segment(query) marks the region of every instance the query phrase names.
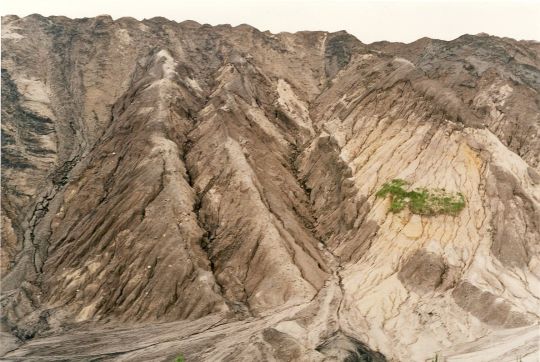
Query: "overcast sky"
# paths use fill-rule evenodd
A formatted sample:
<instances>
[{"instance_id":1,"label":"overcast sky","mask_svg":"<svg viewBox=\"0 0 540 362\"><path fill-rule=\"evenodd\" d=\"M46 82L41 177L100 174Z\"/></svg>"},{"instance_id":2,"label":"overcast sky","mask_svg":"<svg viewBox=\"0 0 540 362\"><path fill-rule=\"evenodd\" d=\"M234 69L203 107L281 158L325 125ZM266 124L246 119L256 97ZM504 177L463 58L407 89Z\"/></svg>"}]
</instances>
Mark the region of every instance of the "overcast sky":
<instances>
[{"instance_id":1,"label":"overcast sky","mask_svg":"<svg viewBox=\"0 0 540 362\"><path fill-rule=\"evenodd\" d=\"M214 25L226 23L236 25L247 23L261 30L269 30L273 32L306 30L347 31L366 43L382 40L410 42L424 36L449 40L466 33L473 34L484 32L494 35L523 39L540 40L540 0L396 0L392 1L382 0L365 1L361 0L209 0L88 0L84 1L68 0L0 0L0 11L2 15L11 14L22 16L37 13L44 15L64 15L70 17L90 17L106 13L115 18L130 16L139 19L161 16L178 21L191 20Z\"/></svg>"}]
</instances>

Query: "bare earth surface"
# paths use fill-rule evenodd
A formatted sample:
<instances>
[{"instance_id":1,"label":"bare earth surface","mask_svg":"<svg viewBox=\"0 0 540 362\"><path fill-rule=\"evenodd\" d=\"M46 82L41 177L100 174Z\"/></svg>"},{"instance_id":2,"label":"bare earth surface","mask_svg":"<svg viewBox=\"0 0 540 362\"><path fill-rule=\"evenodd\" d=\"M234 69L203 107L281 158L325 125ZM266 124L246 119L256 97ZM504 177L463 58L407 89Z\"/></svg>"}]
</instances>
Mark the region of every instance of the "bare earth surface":
<instances>
[{"instance_id":1,"label":"bare earth surface","mask_svg":"<svg viewBox=\"0 0 540 362\"><path fill-rule=\"evenodd\" d=\"M73 19L34 15L2 17L2 136L1 359L8 361L171 361L181 354L188 361L430 361L538 361L540 303L540 43L469 34L449 42L424 38L410 44L380 42L366 45L347 33L308 32L271 34L248 26L208 26L189 21L180 23L161 18L139 21L129 18ZM416 215L407 210L389 213L390 200L375 195L384 183L395 178L407 180L412 187L440 188L465 195L465 208L456 215Z\"/></svg>"}]
</instances>

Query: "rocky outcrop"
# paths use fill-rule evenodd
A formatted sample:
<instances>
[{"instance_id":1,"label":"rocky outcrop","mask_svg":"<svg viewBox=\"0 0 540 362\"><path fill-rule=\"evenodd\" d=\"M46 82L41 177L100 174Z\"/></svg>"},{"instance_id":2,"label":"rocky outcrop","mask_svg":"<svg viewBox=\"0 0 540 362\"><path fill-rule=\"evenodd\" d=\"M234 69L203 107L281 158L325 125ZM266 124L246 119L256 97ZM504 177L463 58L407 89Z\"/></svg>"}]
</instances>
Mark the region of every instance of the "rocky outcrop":
<instances>
[{"instance_id":1,"label":"rocky outcrop","mask_svg":"<svg viewBox=\"0 0 540 362\"><path fill-rule=\"evenodd\" d=\"M376 43L367 46L344 32L263 33L247 25L213 27L192 22L175 23L159 17L140 22L129 18L72 19L36 16L2 18L2 322L5 358L10 360L109 359L171 360L182 353L188 360L317 360L414 361L442 358L473 361L483 349L493 358L532 359L537 351L531 336L538 324L540 213L538 92L540 75L537 44L483 36L465 36L450 42L423 39L411 44ZM389 200L375 196L383 183L396 178L407 180L412 187L438 188L463 194L467 204L457 215L417 215L406 209L394 214L388 210Z\"/></svg>"}]
</instances>

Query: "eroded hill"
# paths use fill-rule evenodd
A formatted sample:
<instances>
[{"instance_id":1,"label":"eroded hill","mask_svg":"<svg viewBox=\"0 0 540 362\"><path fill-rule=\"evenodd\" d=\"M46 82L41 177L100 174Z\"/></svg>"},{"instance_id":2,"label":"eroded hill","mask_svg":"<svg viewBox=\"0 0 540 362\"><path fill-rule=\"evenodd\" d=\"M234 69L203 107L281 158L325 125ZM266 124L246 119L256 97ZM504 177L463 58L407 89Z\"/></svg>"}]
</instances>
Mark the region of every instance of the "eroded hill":
<instances>
[{"instance_id":1,"label":"eroded hill","mask_svg":"<svg viewBox=\"0 0 540 362\"><path fill-rule=\"evenodd\" d=\"M425 39L409 44L377 43L366 45L347 33L310 32L270 34L245 25L236 27L178 23L161 18L139 21L128 18L71 19L33 15L26 18L2 17L2 318L5 359L171 360L182 353L188 361L231 360L383 360L418 361L436 357L475 361L479 354L499 361L536 358L540 292L540 179L539 44L481 35L466 35L450 42ZM384 183L394 179L405 179L411 187L439 189L464 195L465 207L456 214L420 215L407 208L391 213L389 198L376 195Z\"/></svg>"}]
</instances>

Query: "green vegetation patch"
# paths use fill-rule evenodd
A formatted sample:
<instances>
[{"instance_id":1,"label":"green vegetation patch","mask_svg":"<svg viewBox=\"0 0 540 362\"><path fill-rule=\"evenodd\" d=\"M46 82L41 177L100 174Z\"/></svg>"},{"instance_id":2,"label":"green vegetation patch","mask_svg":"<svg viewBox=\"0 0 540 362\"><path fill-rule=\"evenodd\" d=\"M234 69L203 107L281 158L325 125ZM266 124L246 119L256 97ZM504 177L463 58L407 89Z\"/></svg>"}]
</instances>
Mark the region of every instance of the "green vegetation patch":
<instances>
[{"instance_id":1,"label":"green vegetation patch","mask_svg":"<svg viewBox=\"0 0 540 362\"><path fill-rule=\"evenodd\" d=\"M404 187L409 186L407 182L401 179L394 179L384 184L376 194L377 197L385 197L390 195L391 200L390 211L394 213L401 212L407 205L413 214L430 215L446 214L456 216L465 206L465 198L462 193L452 193L448 192L443 189L436 189L418 188L408 191Z\"/></svg>"}]
</instances>

